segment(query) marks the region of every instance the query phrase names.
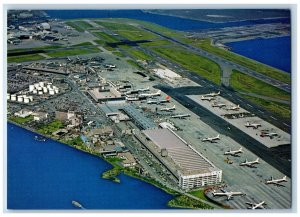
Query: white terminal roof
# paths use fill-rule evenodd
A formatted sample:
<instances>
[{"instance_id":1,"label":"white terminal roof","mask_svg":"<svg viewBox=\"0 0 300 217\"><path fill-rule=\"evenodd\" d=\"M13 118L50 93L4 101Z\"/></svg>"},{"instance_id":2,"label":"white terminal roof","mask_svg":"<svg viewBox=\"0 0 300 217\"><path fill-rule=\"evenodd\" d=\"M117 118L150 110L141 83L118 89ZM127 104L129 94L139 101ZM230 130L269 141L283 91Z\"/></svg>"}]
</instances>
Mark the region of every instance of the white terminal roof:
<instances>
[{"instance_id":1,"label":"white terminal roof","mask_svg":"<svg viewBox=\"0 0 300 217\"><path fill-rule=\"evenodd\" d=\"M144 134L157 146L158 146L160 150L164 148L167 150L169 156L175 163L177 165L182 169L181 173L185 174L198 173L203 173L210 172L216 169L214 165L206 159L206 158L196 151L174 132L168 129L152 129L148 130L143 130Z\"/></svg>"}]
</instances>

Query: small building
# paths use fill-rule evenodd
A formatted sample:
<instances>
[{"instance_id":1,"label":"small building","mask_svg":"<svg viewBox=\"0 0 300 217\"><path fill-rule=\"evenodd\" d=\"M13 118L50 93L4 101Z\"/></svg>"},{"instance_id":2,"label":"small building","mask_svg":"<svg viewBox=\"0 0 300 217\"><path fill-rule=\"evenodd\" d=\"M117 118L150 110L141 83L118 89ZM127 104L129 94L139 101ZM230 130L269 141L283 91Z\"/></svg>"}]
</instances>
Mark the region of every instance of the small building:
<instances>
[{"instance_id":1,"label":"small building","mask_svg":"<svg viewBox=\"0 0 300 217\"><path fill-rule=\"evenodd\" d=\"M43 120L48 118L48 113L44 112L35 112L31 114L34 116L34 121L38 121Z\"/></svg>"},{"instance_id":2,"label":"small building","mask_svg":"<svg viewBox=\"0 0 300 217\"><path fill-rule=\"evenodd\" d=\"M119 163L124 167L134 167L136 165L136 161L133 155L129 152L124 152L122 153L118 153L118 157L121 157L119 158L124 159Z\"/></svg>"},{"instance_id":3,"label":"small building","mask_svg":"<svg viewBox=\"0 0 300 217\"><path fill-rule=\"evenodd\" d=\"M27 109L23 109L19 111L14 114L14 115L18 117L25 118L29 116L33 113L31 110Z\"/></svg>"},{"instance_id":4,"label":"small building","mask_svg":"<svg viewBox=\"0 0 300 217\"><path fill-rule=\"evenodd\" d=\"M71 111L55 111L55 119L62 121L67 121L71 119L71 118L76 116L75 112Z\"/></svg>"},{"instance_id":5,"label":"small building","mask_svg":"<svg viewBox=\"0 0 300 217\"><path fill-rule=\"evenodd\" d=\"M43 30L47 30L50 31L51 29L51 27L49 23L43 22L45 23L41 23L39 27L39 28Z\"/></svg>"},{"instance_id":6,"label":"small building","mask_svg":"<svg viewBox=\"0 0 300 217\"><path fill-rule=\"evenodd\" d=\"M112 137L113 135L113 130L110 126L106 126L102 128L96 128L91 131L91 134L94 136L107 136Z\"/></svg>"}]
</instances>

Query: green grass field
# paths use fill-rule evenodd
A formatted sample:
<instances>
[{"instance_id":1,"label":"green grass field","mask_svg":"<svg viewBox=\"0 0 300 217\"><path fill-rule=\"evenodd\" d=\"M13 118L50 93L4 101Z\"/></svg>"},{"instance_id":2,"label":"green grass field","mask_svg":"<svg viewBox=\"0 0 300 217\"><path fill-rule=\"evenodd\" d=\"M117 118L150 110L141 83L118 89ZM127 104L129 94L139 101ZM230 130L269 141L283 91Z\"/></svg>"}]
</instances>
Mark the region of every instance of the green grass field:
<instances>
[{"instance_id":1,"label":"green grass field","mask_svg":"<svg viewBox=\"0 0 300 217\"><path fill-rule=\"evenodd\" d=\"M67 25L73 28L79 32L84 32L84 29L77 25L73 22L69 21L70 22L66 22Z\"/></svg>"},{"instance_id":2,"label":"green grass field","mask_svg":"<svg viewBox=\"0 0 300 217\"><path fill-rule=\"evenodd\" d=\"M259 106L271 112L281 119L285 119L289 121L290 121L291 115L291 106L289 105L273 102L258 98L241 94L242 97Z\"/></svg>"},{"instance_id":3,"label":"green grass field","mask_svg":"<svg viewBox=\"0 0 300 217\"><path fill-rule=\"evenodd\" d=\"M211 39L208 38L204 39L181 38L180 40L186 43L192 44L193 46L198 47L209 52L222 57L226 59L244 66L263 74L286 83L291 83L291 81L290 74L283 72L279 70L250 59L236 54L232 52L228 51L212 45L211 43Z\"/></svg>"},{"instance_id":4,"label":"green grass field","mask_svg":"<svg viewBox=\"0 0 300 217\"><path fill-rule=\"evenodd\" d=\"M292 96L288 93L280 89L266 83L257 79L242 73L236 70L233 70L230 81L230 86L237 91L239 91L249 93L254 93L256 94L270 97L283 100L290 100Z\"/></svg>"},{"instance_id":5,"label":"green grass field","mask_svg":"<svg viewBox=\"0 0 300 217\"><path fill-rule=\"evenodd\" d=\"M45 135L50 135L54 132L64 127L64 125L61 121L57 120L54 121L50 123L40 127L37 131L38 132Z\"/></svg>"},{"instance_id":6,"label":"green grass field","mask_svg":"<svg viewBox=\"0 0 300 217\"><path fill-rule=\"evenodd\" d=\"M86 46L90 46L94 45L90 42L84 42L77 44L71 46L73 47L77 47Z\"/></svg>"},{"instance_id":7,"label":"green grass field","mask_svg":"<svg viewBox=\"0 0 300 217\"><path fill-rule=\"evenodd\" d=\"M179 195L181 196L178 196L168 202L168 206L173 207L184 208L201 209L212 209L214 208L200 201L196 200L184 195Z\"/></svg>"},{"instance_id":8,"label":"green grass field","mask_svg":"<svg viewBox=\"0 0 300 217\"><path fill-rule=\"evenodd\" d=\"M173 48L153 48L152 50L157 53L168 59L177 63L185 68L198 74L217 84L221 84L221 70L220 66L216 63L206 58L192 53L185 49L175 49L175 47Z\"/></svg>"},{"instance_id":9,"label":"green grass field","mask_svg":"<svg viewBox=\"0 0 300 217\"><path fill-rule=\"evenodd\" d=\"M151 61L149 60L153 60L153 58L147 54L142 51L133 49L128 49L127 52L131 55L135 57L137 59Z\"/></svg>"},{"instance_id":10,"label":"green grass field","mask_svg":"<svg viewBox=\"0 0 300 217\"><path fill-rule=\"evenodd\" d=\"M19 62L34 61L45 59L46 58L38 54L27 54L29 55L25 55L13 56L7 57L7 61L8 63L15 62Z\"/></svg>"},{"instance_id":11,"label":"green grass field","mask_svg":"<svg viewBox=\"0 0 300 217\"><path fill-rule=\"evenodd\" d=\"M32 120L34 119L32 115L30 115L24 118L20 117L16 117L14 116L9 118L9 120L19 124L23 124L30 121L34 121Z\"/></svg>"},{"instance_id":12,"label":"green grass field","mask_svg":"<svg viewBox=\"0 0 300 217\"><path fill-rule=\"evenodd\" d=\"M99 37L106 42L116 42L119 40L114 37L114 36L104 33L106 32L94 32L95 35Z\"/></svg>"},{"instance_id":13,"label":"green grass field","mask_svg":"<svg viewBox=\"0 0 300 217\"><path fill-rule=\"evenodd\" d=\"M130 59L126 61L128 62L128 63L138 69L143 70L145 69L139 65L134 61Z\"/></svg>"},{"instance_id":14,"label":"green grass field","mask_svg":"<svg viewBox=\"0 0 300 217\"><path fill-rule=\"evenodd\" d=\"M199 190L195 191L189 192L190 194L204 200L207 200L206 196L205 198L204 190Z\"/></svg>"},{"instance_id":15,"label":"green grass field","mask_svg":"<svg viewBox=\"0 0 300 217\"><path fill-rule=\"evenodd\" d=\"M85 21L75 21L76 25L81 27L82 29L86 29L93 28L93 26Z\"/></svg>"},{"instance_id":16,"label":"green grass field","mask_svg":"<svg viewBox=\"0 0 300 217\"><path fill-rule=\"evenodd\" d=\"M114 53L112 54L117 56L120 57L125 57L125 55L119 51L115 51L111 53Z\"/></svg>"},{"instance_id":17,"label":"green grass field","mask_svg":"<svg viewBox=\"0 0 300 217\"><path fill-rule=\"evenodd\" d=\"M142 43L139 45L145 47L154 46L161 46L170 45L174 45L173 43L168 41L169 40L155 40L151 42Z\"/></svg>"},{"instance_id":18,"label":"green grass field","mask_svg":"<svg viewBox=\"0 0 300 217\"><path fill-rule=\"evenodd\" d=\"M46 54L52 57L59 57L68 56L81 55L86 54L95 53L99 52L99 49L95 47L93 48L87 48L85 49L81 48L77 48L62 50L54 51Z\"/></svg>"}]
</instances>

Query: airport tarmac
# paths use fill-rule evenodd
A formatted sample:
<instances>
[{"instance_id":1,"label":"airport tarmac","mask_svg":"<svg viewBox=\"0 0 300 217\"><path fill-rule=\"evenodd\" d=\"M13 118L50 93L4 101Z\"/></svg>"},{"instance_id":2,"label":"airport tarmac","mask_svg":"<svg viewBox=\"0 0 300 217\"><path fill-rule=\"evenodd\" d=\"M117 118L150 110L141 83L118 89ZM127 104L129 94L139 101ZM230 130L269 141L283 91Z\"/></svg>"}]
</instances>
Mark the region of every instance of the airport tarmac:
<instances>
[{"instance_id":1,"label":"airport tarmac","mask_svg":"<svg viewBox=\"0 0 300 217\"><path fill-rule=\"evenodd\" d=\"M236 105L232 105L232 103L226 99L220 96L217 96L211 101L201 99L202 95L188 95L189 98L193 100L197 103L215 114L241 130L246 133L259 142L269 148L270 148L282 145L290 144L290 135L273 125L256 116L251 115L250 117L242 115L239 119L239 115L235 115L236 118L227 118L223 115L229 114L250 113L242 107L244 106L242 104L239 110L227 110L227 108L233 106L238 106ZM279 136L270 137L266 136L262 138L262 132L275 133ZM255 129L252 127L246 127L247 121L251 124L258 124L262 125ZM221 104L225 104L225 106L221 108L217 107L212 107L212 103Z\"/></svg>"}]
</instances>

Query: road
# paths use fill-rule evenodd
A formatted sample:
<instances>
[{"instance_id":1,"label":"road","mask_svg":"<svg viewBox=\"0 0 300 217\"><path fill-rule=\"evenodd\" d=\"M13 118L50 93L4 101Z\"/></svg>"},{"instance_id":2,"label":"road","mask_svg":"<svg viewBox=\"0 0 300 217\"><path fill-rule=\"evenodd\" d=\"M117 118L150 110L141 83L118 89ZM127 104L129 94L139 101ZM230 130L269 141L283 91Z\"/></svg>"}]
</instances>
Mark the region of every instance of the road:
<instances>
[{"instance_id":1,"label":"road","mask_svg":"<svg viewBox=\"0 0 300 217\"><path fill-rule=\"evenodd\" d=\"M291 91L291 85L277 80L257 72L239 64L229 61L223 58L196 47L193 46L182 42L177 40L177 39L167 36L166 36L159 32L143 27L141 27L145 30L158 35L176 44L183 46L189 50L193 52L205 57L211 60L217 62L222 68L222 65L226 65L243 73L256 78L260 80L265 81L264 82L290 93Z\"/></svg>"}]
</instances>

